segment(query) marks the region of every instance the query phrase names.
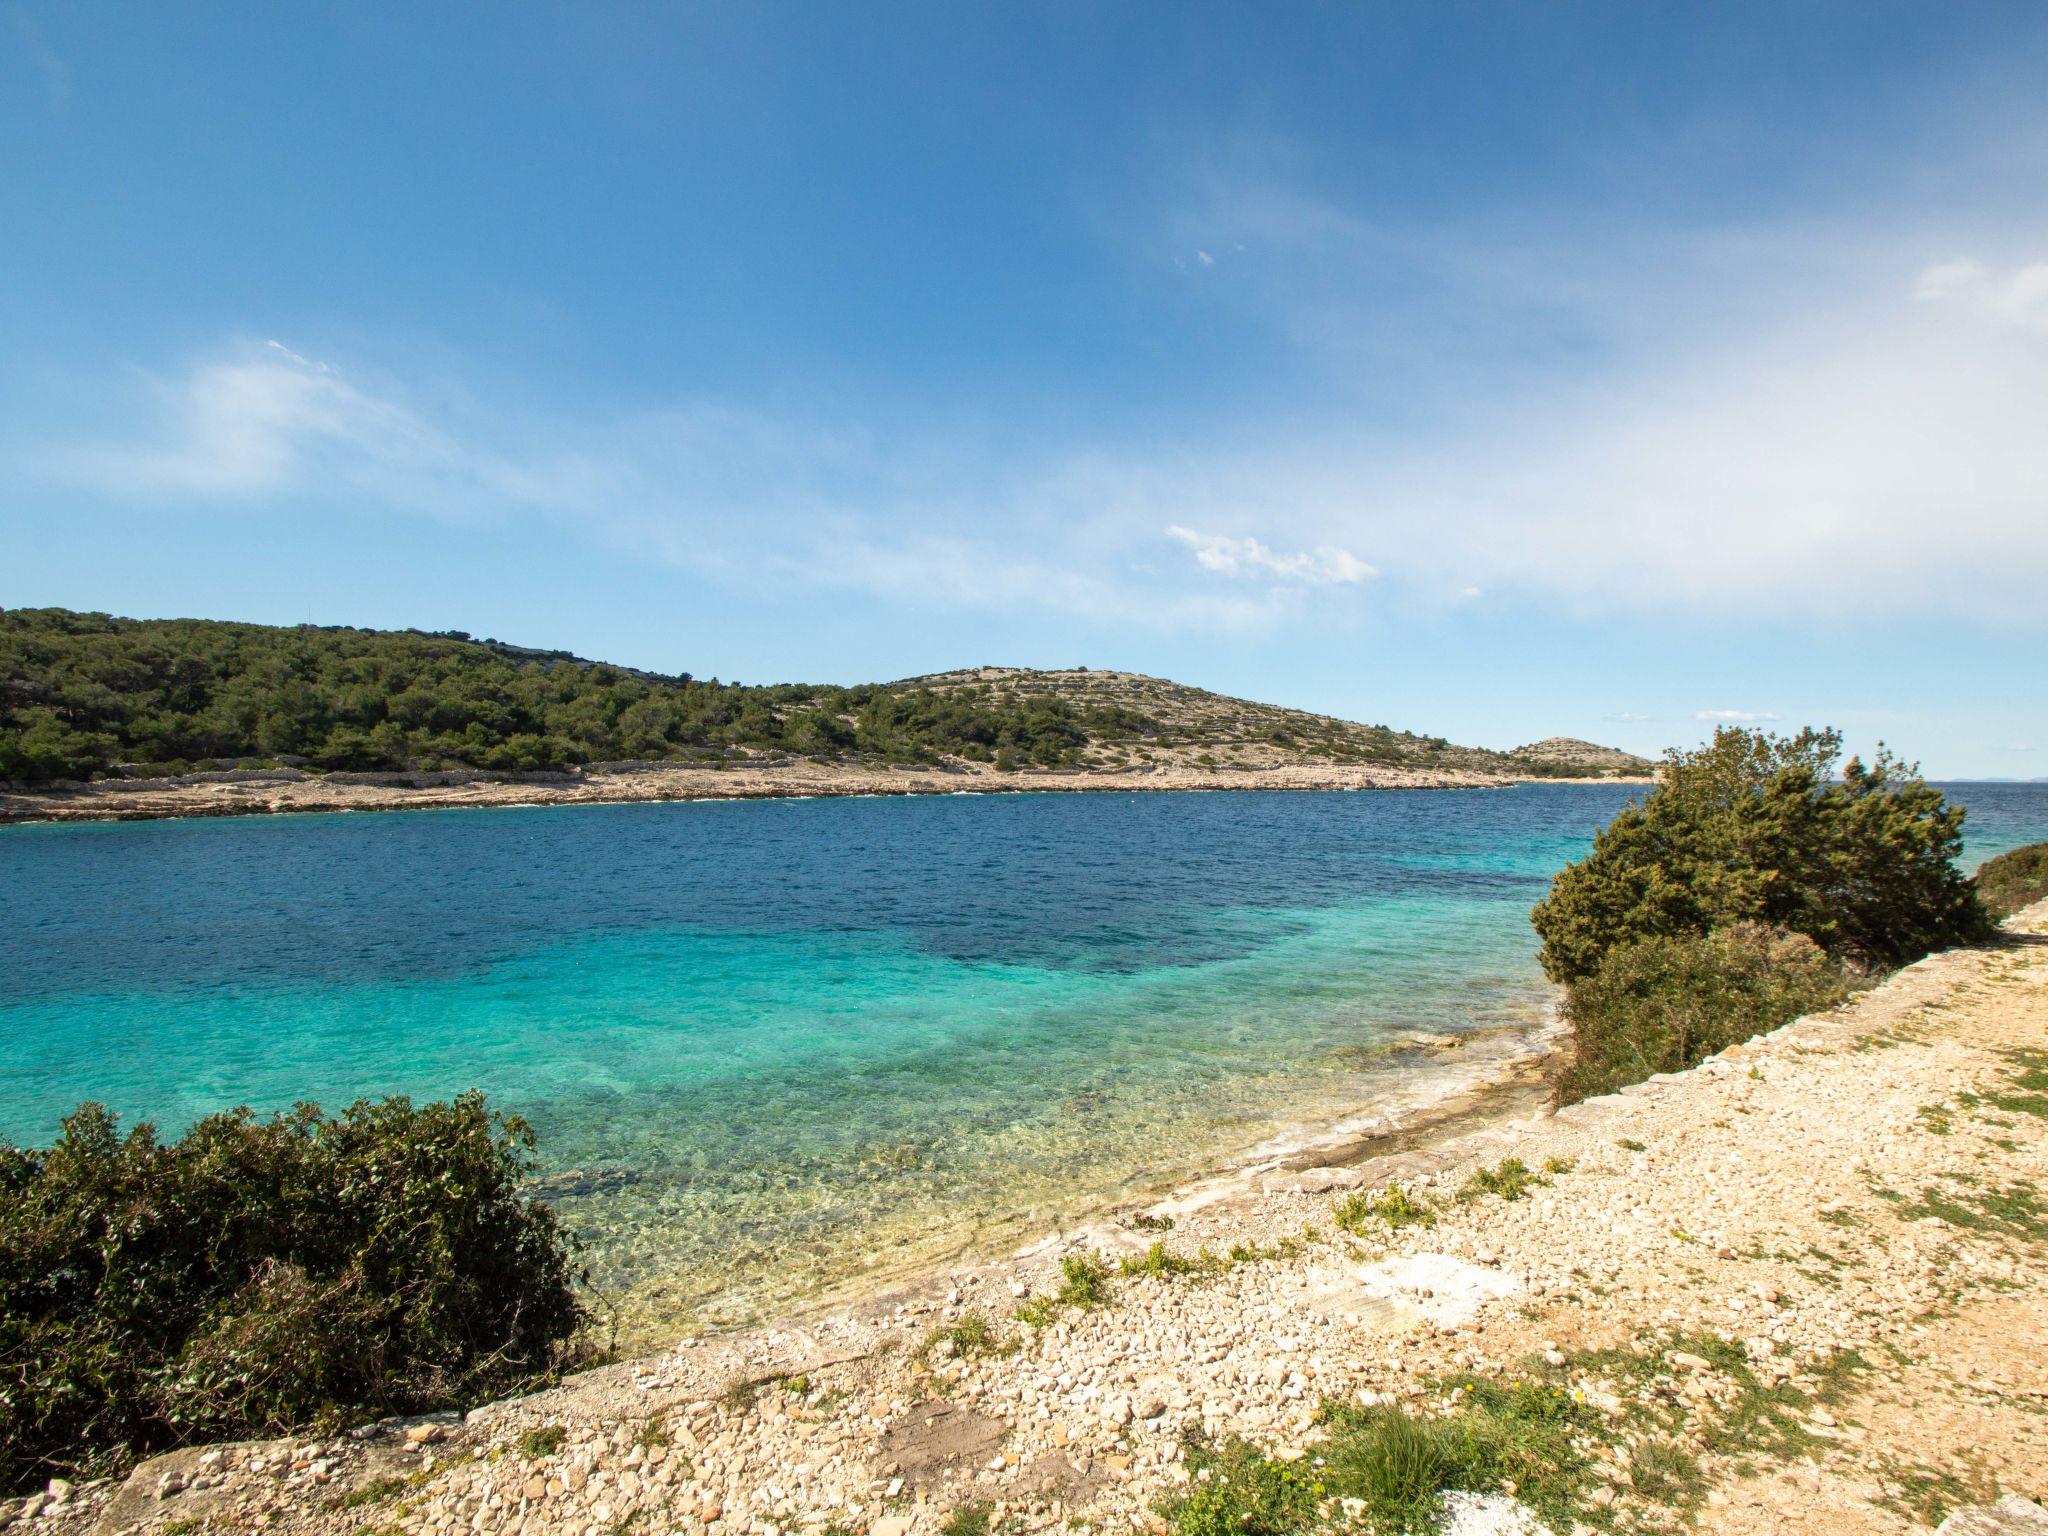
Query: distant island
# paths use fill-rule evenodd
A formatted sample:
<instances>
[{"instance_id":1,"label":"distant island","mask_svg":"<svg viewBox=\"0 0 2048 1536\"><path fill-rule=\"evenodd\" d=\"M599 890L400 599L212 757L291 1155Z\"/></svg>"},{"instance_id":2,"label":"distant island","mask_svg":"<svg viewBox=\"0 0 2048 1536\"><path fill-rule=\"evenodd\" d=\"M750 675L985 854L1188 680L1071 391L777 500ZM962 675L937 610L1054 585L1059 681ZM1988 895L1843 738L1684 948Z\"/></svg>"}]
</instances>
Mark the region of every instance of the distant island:
<instances>
[{"instance_id":1,"label":"distant island","mask_svg":"<svg viewBox=\"0 0 2048 1536\"><path fill-rule=\"evenodd\" d=\"M1233 698L1138 673L984 666L868 685L748 684L650 672L464 634L129 618L46 607L0 611L0 820L99 818L427 805L1037 789L1120 789L1462 787L1541 779L1648 780L1649 760L1573 738L1552 738L1505 752Z\"/></svg>"}]
</instances>

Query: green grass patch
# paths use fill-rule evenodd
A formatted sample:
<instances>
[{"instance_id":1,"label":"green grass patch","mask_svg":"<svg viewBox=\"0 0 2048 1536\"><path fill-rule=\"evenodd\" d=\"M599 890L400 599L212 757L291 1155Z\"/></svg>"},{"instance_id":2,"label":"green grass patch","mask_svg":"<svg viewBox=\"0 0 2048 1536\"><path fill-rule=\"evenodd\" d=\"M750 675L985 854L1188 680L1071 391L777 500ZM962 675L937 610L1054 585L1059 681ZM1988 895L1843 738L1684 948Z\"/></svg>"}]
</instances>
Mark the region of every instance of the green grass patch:
<instances>
[{"instance_id":1,"label":"green grass patch","mask_svg":"<svg viewBox=\"0 0 2048 1536\"><path fill-rule=\"evenodd\" d=\"M992 1536L992 1512L989 1505L976 1503L957 1507L949 1513L939 1527L939 1536Z\"/></svg>"},{"instance_id":2,"label":"green grass patch","mask_svg":"<svg viewBox=\"0 0 2048 1536\"><path fill-rule=\"evenodd\" d=\"M566 1439L566 1429L558 1425L547 1425L526 1430L519 1435L515 1443L520 1453L529 1460L539 1460L552 1456L558 1452Z\"/></svg>"},{"instance_id":3,"label":"green grass patch","mask_svg":"<svg viewBox=\"0 0 2048 1536\"><path fill-rule=\"evenodd\" d=\"M1588 1508L1582 1497L1590 1464L1578 1444L1596 1423L1590 1412L1553 1386L1467 1377L1448 1384L1453 1407L1431 1417L1389 1405L1324 1404L1325 1435L1301 1461L1277 1461L1240 1439L1214 1445L1195 1437L1186 1443L1191 1486L1159 1506L1173 1536L1283 1536L1317 1527L1354 1500L1358 1524L1380 1536L1417 1536L1437 1529L1445 1492L1514 1490L1514 1496L1562 1530Z\"/></svg>"},{"instance_id":4,"label":"green grass patch","mask_svg":"<svg viewBox=\"0 0 2048 1536\"><path fill-rule=\"evenodd\" d=\"M1143 1256L1127 1255L1120 1261L1119 1268L1121 1274L1134 1277L1167 1277L1188 1273L1196 1268L1195 1261L1169 1252L1161 1242L1153 1242Z\"/></svg>"},{"instance_id":5,"label":"green grass patch","mask_svg":"<svg viewBox=\"0 0 2048 1536\"><path fill-rule=\"evenodd\" d=\"M1057 1292L1031 1298L1018 1308L1018 1318L1035 1326L1044 1326L1054 1318L1061 1307L1072 1306L1086 1310L1106 1304L1110 1296L1110 1268L1094 1255L1070 1254L1064 1257L1061 1264L1062 1282Z\"/></svg>"},{"instance_id":6,"label":"green grass patch","mask_svg":"<svg viewBox=\"0 0 2048 1536\"><path fill-rule=\"evenodd\" d=\"M1532 1172L1520 1158L1506 1158L1494 1168L1475 1170L1460 1192L1460 1199L1469 1201L1490 1194L1507 1201L1519 1200L1532 1188L1547 1184L1548 1180Z\"/></svg>"},{"instance_id":7,"label":"green grass patch","mask_svg":"<svg viewBox=\"0 0 2048 1536\"><path fill-rule=\"evenodd\" d=\"M359 1508L386 1501L408 1490L413 1484L409 1479L397 1476L380 1476L336 1499L333 1508L344 1510Z\"/></svg>"},{"instance_id":8,"label":"green grass patch","mask_svg":"<svg viewBox=\"0 0 2048 1536\"><path fill-rule=\"evenodd\" d=\"M968 1312L951 1324L933 1331L919 1352L921 1356L930 1354L941 1343L950 1344L955 1355L963 1359L984 1353L1007 1354L1015 1348L1014 1343L1005 1345L986 1315L977 1310Z\"/></svg>"},{"instance_id":9,"label":"green grass patch","mask_svg":"<svg viewBox=\"0 0 2048 1536\"><path fill-rule=\"evenodd\" d=\"M1377 1221L1396 1229L1409 1226L1433 1227L1438 1215L1429 1205L1417 1200L1403 1187L1393 1186L1374 1198L1360 1192L1355 1192L1336 1204L1332 1213L1339 1227L1356 1234L1363 1234L1372 1222Z\"/></svg>"},{"instance_id":10,"label":"green grass patch","mask_svg":"<svg viewBox=\"0 0 2048 1536\"><path fill-rule=\"evenodd\" d=\"M2048 1238L2048 1209L2037 1186L2022 1179L2000 1189L1961 1189L1949 1192L1933 1186L1924 1186L1918 1201L1900 1201L1898 1215L1904 1220L1922 1220L1934 1216L1964 1230L1995 1233L2032 1242Z\"/></svg>"}]
</instances>

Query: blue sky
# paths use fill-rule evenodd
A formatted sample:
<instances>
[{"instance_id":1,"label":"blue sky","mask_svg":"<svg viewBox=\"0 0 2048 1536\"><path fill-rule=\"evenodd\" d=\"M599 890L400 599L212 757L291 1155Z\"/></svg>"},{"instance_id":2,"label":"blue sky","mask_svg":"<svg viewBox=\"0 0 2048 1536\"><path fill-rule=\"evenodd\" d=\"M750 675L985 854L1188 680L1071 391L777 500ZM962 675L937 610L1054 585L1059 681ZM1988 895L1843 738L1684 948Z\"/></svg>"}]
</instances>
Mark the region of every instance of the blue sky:
<instances>
[{"instance_id":1,"label":"blue sky","mask_svg":"<svg viewBox=\"0 0 2048 1536\"><path fill-rule=\"evenodd\" d=\"M883 679L978 662L1114 666L1495 746L1566 733L1647 750L1700 738L1718 717L1840 724L1860 747L1882 737L1938 774L2048 775L2048 14L2037 5L1384 5L66 6L0 4L0 604L466 630L643 665L753 681Z\"/></svg>"}]
</instances>

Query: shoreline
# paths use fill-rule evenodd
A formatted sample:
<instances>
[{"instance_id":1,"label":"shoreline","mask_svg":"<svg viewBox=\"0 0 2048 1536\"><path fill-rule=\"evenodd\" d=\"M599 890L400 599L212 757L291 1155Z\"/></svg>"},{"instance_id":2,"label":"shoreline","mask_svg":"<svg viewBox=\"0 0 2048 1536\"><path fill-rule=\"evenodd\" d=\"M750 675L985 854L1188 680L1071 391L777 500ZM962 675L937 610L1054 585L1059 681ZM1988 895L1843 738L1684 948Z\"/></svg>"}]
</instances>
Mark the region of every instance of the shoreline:
<instances>
[{"instance_id":1,"label":"shoreline","mask_svg":"<svg viewBox=\"0 0 2048 1536\"><path fill-rule=\"evenodd\" d=\"M732 1324L695 1327L671 1321L650 1329L632 1323L623 1328L631 1351L672 1349L711 1340L742 1339L765 1330L801 1326L836 1313L917 1304L947 1289L957 1275L1001 1270L1080 1242L1114 1240L1134 1215L1180 1216L1281 1191L1350 1187L1360 1167L1425 1152L1440 1143L1497 1128L1548 1110L1550 1068L1569 1033L1554 1002L1539 1020L1389 1043L1388 1056L1474 1051L1470 1070L1413 1076L1393 1083L1391 1093L1334 1118L1311 1121L1234 1149L1214 1151L1135 1190L1105 1187L1083 1196L1066 1220L1016 1219L1016 1240L988 1248L971 1241L949 1252L854 1268L798 1298L777 1304L763 1318ZM637 1339L644 1330L662 1341Z\"/></svg>"},{"instance_id":2,"label":"shoreline","mask_svg":"<svg viewBox=\"0 0 2048 1536\"><path fill-rule=\"evenodd\" d=\"M792 1536L835 1528L878 1536L941 1536L954 1512L974 1505L1025 1533L1160 1528L1155 1503L1190 1487L1185 1437L1244 1438L1283 1462L1314 1453L1322 1398L1452 1412L1445 1377L1535 1381L1569 1402L1597 1451L1582 1470L1591 1503L1633 1529L1690 1527L1710 1536L1797 1528L1817 1536L1926 1532L1949 1510L2043 1488L2048 1459L2039 1403L2048 1400L2048 1213L2038 1195L2048 1124L2032 1079L2048 1062L2048 901L2011 918L1999 942L1928 956L1831 1012L1802 1018L1698 1064L1552 1113L1475 1119L1362 1158L1239 1181L1225 1198L1161 1201L998 1260L818 1314L677 1344L464 1414L389 1421L346 1436L191 1448L146 1461L125 1482L69 1490L33 1527L59 1536L257 1524L275 1533L568 1536L640 1522L692 1536ZM1127 1260L1091 1303L1049 1303L1035 1325L1014 1314L1059 1286L1064 1259ZM1340 1198L1400 1188L1431 1211L1428 1222L1338 1221ZM1513 1156L1531 1170L1526 1191L1474 1194L1466 1176ZM1758 1392L1770 1392L1775 1439L1731 1439ZM1641 1474L1675 1456L1691 1472L1659 1481Z\"/></svg>"},{"instance_id":3,"label":"shoreline","mask_svg":"<svg viewBox=\"0 0 2048 1536\"><path fill-rule=\"evenodd\" d=\"M1526 778L1468 771L1311 764L1205 769L1178 764L1126 770L1019 770L1003 774L985 765L951 764L933 767L855 768L796 760L715 768L687 765L526 777L450 776L460 782L363 783L354 775L313 776L290 770L233 770L163 779L103 780L57 789L0 790L0 826L349 812L781 799L1124 792L1163 793L1274 791L1307 792L1502 788L1526 784L1652 785L1651 777Z\"/></svg>"}]
</instances>

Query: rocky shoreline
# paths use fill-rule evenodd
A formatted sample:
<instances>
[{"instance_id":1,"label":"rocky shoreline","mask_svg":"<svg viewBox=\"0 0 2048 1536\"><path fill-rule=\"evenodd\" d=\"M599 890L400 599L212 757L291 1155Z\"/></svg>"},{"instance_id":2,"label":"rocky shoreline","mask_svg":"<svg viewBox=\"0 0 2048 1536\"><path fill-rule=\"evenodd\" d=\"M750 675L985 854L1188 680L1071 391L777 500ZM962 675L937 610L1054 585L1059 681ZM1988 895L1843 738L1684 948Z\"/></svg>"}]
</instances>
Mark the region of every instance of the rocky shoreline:
<instances>
[{"instance_id":1,"label":"rocky shoreline","mask_svg":"<svg viewBox=\"0 0 2048 1536\"><path fill-rule=\"evenodd\" d=\"M224 770L153 779L108 779L85 783L0 790L0 823L114 821L268 814L783 798L1023 793L1244 791L1335 791L1496 788L1524 782L1650 783L1649 778L1525 779L1479 772L1320 764L1201 768L1178 763L1116 769L998 771L986 764L951 762L937 766L857 767L787 759L740 761L729 764L619 764L556 772L496 775L475 771L311 774L295 769Z\"/></svg>"},{"instance_id":2,"label":"rocky shoreline","mask_svg":"<svg viewBox=\"0 0 2048 1536\"><path fill-rule=\"evenodd\" d=\"M1536 1382L1575 1406L1586 1445L1586 1512L1612 1529L1840 1533L1926 1530L1952 1509L2048 1488L2048 1196L2048 902L2014 918L2002 944L1930 957L1832 1014L1802 1020L1700 1065L1569 1109L1467 1128L1391 1153L1199 1186L926 1284L778 1326L685 1344L461 1417L389 1423L347 1435L187 1450L147 1463L123 1484L53 1489L0 1509L0 1523L55 1536L135 1530L438 1533L926 1536L964 1508L1007 1530L1161 1530L1157 1502L1189 1487L1189 1436L1245 1437L1279 1459L1315 1456L1323 1397L1459 1412L1450 1376ZM1460 1509L1461 1530L1530 1530L1512 1499L1495 1496Z\"/></svg>"}]
</instances>

